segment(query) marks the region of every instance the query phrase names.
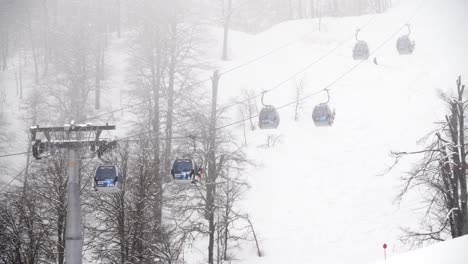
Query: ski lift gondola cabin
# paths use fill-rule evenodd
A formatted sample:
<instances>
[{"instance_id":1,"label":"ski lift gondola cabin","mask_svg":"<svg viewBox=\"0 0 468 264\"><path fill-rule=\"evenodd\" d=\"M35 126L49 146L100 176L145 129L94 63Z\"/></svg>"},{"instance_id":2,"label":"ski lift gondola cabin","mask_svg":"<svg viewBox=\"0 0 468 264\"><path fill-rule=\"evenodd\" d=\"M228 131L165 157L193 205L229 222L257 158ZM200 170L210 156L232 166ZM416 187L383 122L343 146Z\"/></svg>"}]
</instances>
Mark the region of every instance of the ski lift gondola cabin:
<instances>
[{"instance_id":1,"label":"ski lift gondola cabin","mask_svg":"<svg viewBox=\"0 0 468 264\"><path fill-rule=\"evenodd\" d=\"M48 149L48 143L46 142L41 142L41 140L35 140L35 142L32 146L32 151L33 157L34 157L39 160L45 157L46 157Z\"/></svg>"},{"instance_id":2,"label":"ski lift gondola cabin","mask_svg":"<svg viewBox=\"0 0 468 264\"><path fill-rule=\"evenodd\" d=\"M274 106L270 105L266 105L264 102L264 96L267 91L262 91L261 104L262 102L263 107L260 112L259 117L259 125L260 129L275 129L278 127L280 120L278 112Z\"/></svg>"},{"instance_id":3,"label":"ski lift gondola cabin","mask_svg":"<svg viewBox=\"0 0 468 264\"><path fill-rule=\"evenodd\" d=\"M396 45L397 50L400 56L401 55L408 55L413 53L415 47L415 43L409 37L411 31L410 27L407 23L408 33L407 35L404 35L398 38Z\"/></svg>"},{"instance_id":4,"label":"ski lift gondola cabin","mask_svg":"<svg viewBox=\"0 0 468 264\"><path fill-rule=\"evenodd\" d=\"M360 29L356 30L356 34L355 37L357 42L356 43L354 46L353 51L353 59L356 60L366 60L369 58L370 54L369 47L366 41L360 40L359 41L358 36Z\"/></svg>"},{"instance_id":5,"label":"ski lift gondola cabin","mask_svg":"<svg viewBox=\"0 0 468 264\"><path fill-rule=\"evenodd\" d=\"M259 125L260 129L275 129L279 126L279 122L280 120L278 112L275 107L270 105L265 105L261 110L259 116Z\"/></svg>"},{"instance_id":6,"label":"ski lift gondola cabin","mask_svg":"<svg viewBox=\"0 0 468 264\"><path fill-rule=\"evenodd\" d=\"M175 159L171 170L171 174L173 178L176 183L190 183L194 181L195 177L196 165L192 159Z\"/></svg>"},{"instance_id":7,"label":"ski lift gondola cabin","mask_svg":"<svg viewBox=\"0 0 468 264\"><path fill-rule=\"evenodd\" d=\"M104 192L108 192L112 193L114 192L118 192L122 190L123 182L123 178L120 169L115 165L103 165L97 167L95 174L95 186L97 191Z\"/></svg>"},{"instance_id":8,"label":"ski lift gondola cabin","mask_svg":"<svg viewBox=\"0 0 468 264\"><path fill-rule=\"evenodd\" d=\"M360 41L356 43L353 50L353 59L356 60L367 60L369 57L370 56L369 52L369 48L367 42L363 41Z\"/></svg>"},{"instance_id":9,"label":"ski lift gondola cabin","mask_svg":"<svg viewBox=\"0 0 468 264\"><path fill-rule=\"evenodd\" d=\"M333 123L335 114L326 103L321 103L323 104L316 105L313 110L312 117L315 125L318 126L331 126Z\"/></svg>"}]
</instances>

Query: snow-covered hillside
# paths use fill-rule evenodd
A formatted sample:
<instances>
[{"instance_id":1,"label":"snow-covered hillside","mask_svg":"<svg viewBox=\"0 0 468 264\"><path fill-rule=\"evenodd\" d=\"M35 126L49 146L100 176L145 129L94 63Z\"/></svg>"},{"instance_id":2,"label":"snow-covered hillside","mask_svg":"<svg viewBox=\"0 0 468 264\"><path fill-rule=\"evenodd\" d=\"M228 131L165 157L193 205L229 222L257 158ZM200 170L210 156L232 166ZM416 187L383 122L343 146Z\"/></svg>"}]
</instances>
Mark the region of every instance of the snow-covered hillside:
<instances>
[{"instance_id":1,"label":"snow-covered hillside","mask_svg":"<svg viewBox=\"0 0 468 264\"><path fill-rule=\"evenodd\" d=\"M392 162L389 154L391 150L411 150L416 148L416 142L434 127L434 122L443 118L444 109L437 95L438 88L447 91L454 88L456 76L468 77L467 52L463 43L467 43L467 35L460 32L468 20L464 14L468 7L466 1L457 0L447 1L434 0L430 1L409 1L400 4L384 15L336 19L328 17L322 21L322 32L317 32L317 20L292 21L278 25L259 35L240 40L235 38L242 35L233 34L232 61L224 65L227 69L297 39L298 41L261 60L226 75L221 78L222 102L229 102L234 97L240 101L239 89L268 90L324 55L343 41L348 40L334 52L299 76L297 80L304 78L306 96L322 89L330 84L331 104L336 108L337 114L334 127L317 129L311 122L311 112L314 105L326 99L326 93L321 93L304 101L301 121L293 122L293 107L280 108L281 122L277 131L253 131L248 134L249 155L264 166L251 170L248 176L252 187L244 205L256 227L265 256L258 259L253 243L245 247L238 255L242 263L367 263L383 258L382 243L389 244L388 255L392 256L409 249L399 241L401 227L417 227L417 219L423 211L418 204L417 194L404 201L400 206L394 203L401 175L410 168L408 162L385 176L380 175ZM360 37L368 42L379 64L375 66L370 59L347 74L357 63L351 59L354 28L365 26ZM417 51L411 56L399 56L395 48L396 37L406 33L405 28L385 42L407 22L411 23ZM265 101L278 107L294 101L294 84L289 82L265 95ZM270 134L280 136L280 143L269 149L259 148Z\"/></svg>"},{"instance_id":2,"label":"snow-covered hillside","mask_svg":"<svg viewBox=\"0 0 468 264\"><path fill-rule=\"evenodd\" d=\"M317 263L375 263L383 259L382 243L388 243L388 263L463 263L447 261L468 246L468 238L461 238L412 253L396 256L410 249L399 241L402 227L416 227L424 209L420 207L418 194L414 193L398 205L394 201L399 189L401 175L410 169L410 161L404 162L388 174L382 174L393 161L389 154L391 150L415 150L418 140L436 126L434 122L443 118L446 110L438 96L438 90L453 91L456 77L461 74L463 83L468 83L468 35L464 28L468 23L468 0L409 0L396 2L393 9L383 15L341 18L322 18L319 32L317 18L285 22L257 35L231 31L230 36L230 61L220 62L222 30L212 30L214 42L209 54L221 73L248 62L245 66L222 75L220 82L220 107L243 99L243 90L252 90L256 95L266 89L265 103L280 107L281 122L277 130L247 132L247 152L250 158L262 166L250 168L246 175L251 188L241 206L249 215L255 227L264 257L258 258L254 242L243 242L234 263L250 264ZM128 106L126 73L128 64L125 40L114 40L110 44L106 86L114 95L104 99L102 113ZM332 97L330 103L336 110L335 124L331 127L316 128L310 116L314 106L328 98L325 92L311 95L327 87ZM368 42L372 53L370 60L362 63L354 61L351 57L355 28L363 28L360 37ZM395 47L396 38L406 33L404 23L410 23L416 44L415 54L409 56L399 56ZM281 107L295 101L295 86L301 79L304 85L303 96L311 96L301 101L300 120L294 121L294 106ZM202 263L206 256L206 246L203 240L184 255L187 263ZM124 136L132 117L131 110L115 112L113 118L119 128L118 136ZM14 87L14 71L0 74L0 85ZM237 106L229 108L227 124L241 119ZM18 117L11 117L11 128L16 132L24 130ZM268 148L262 147L269 136L278 137L277 145ZM20 106L14 101L9 101L7 113L14 113ZM243 139L242 123L230 128ZM7 152L23 151L26 147L22 142L18 147L11 146ZM250 63L252 59L270 52L275 51L263 58ZM10 159L23 164L23 157ZM371 62L375 57L378 65Z\"/></svg>"},{"instance_id":3,"label":"snow-covered hillside","mask_svg":"<svg viewBox=\"0 0 468 264\"><path fill-rule=\"evenodd\" d=\"M440 243L426 247L421 249L406 253L390 258L386 261L376 262L382 264L384 263L389 264L416 264L441 263L446 263L461 264L465 263L468 258L468 252L466 248L468 244L468 236L464 236L453 240Z\"/></svg>"}]
</instances>

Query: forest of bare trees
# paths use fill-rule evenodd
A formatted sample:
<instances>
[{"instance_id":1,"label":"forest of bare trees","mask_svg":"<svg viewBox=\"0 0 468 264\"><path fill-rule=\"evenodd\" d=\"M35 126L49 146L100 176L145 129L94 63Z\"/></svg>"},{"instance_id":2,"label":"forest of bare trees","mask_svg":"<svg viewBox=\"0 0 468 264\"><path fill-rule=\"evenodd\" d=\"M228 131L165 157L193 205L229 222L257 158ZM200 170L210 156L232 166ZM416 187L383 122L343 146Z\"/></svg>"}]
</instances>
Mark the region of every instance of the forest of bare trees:
<instances>
[{"instance_id":1,"label":"forest of bare trees","mask_svg":"<svg viewBox=\"0 0 468 264\"><path fill-rule=\"evenodd\" d=\"M119 194L107 195L97 194L92 187L93 168L100 162L94 159L84 159L80 162L85 259L108 263L184 263L184 250L200 236L209 238L210 248L206 256L209 263L220 263L231 259L235 241L252 238L247 216L234 206L248 187L240 176L249 162L241 148L232 143L232 136L221 131L214 135L209 132L210 122L202 113L210 112L211 99L202 96L196 83L195 71L209 67L196 62L201 42L198 19L202 16L194 6L181 1L171 2L142 0L132 1L65 2L61 1L5 1L1 3L1 69L16 71L18 96L23 95L23 83L32 81L22 102L25 113L25 127L32 125L58 125L75 120L107 122L106 117L89 120L99 110L108 90L106 80L112 66L107 61L107 51L112 39L125 37L130 48L129 57L131 66L126 77L129 102L144 102L139 109L135 109L134 132L145 132L128 140L120 141L118 147L102 158L104 162L116 164L122 169L126 188ZM28 156L26 170L20 184L10 186L0 197L0 263L64 263L67 194L66 154L59 152L43 160L37 161ZM214 168L207 171L208 185L179 186L167 185L172 158L189 154L201 161L203 167ZM198 137L189 137L187 141L173 141L174 136L196 133ZM8 141L2 134L1 142Z\"/></svg>"},{"instance_id":2,"label":"forest of bare trees","mask_svg":"<svg viewBox=\"0 0 468 264\"><path fill-rule=\"evenodd\" d=\"M228 60L227 46L229 29L236 29L248 32L257 32L285 20L331 16L348 16L383 12L391 6L389 0L338 0L330 1L310 0L268 1L222 0L199 1L127 0L74 1L49 0L21 0L0 2L0 71L12 70L16 77L16 89L24 110L24 127L35 125L62 125L71 121L113 122L113 118L106 116L88 119L98 114L109 91L108 76L113 66L108 61L108 49L113 40L124 39L128 45L129 67L125 79L128 86L125 96L130 103L144 102L132 110L136 118L132 121L133 129L130 134L139 133L138 137L120 141L117 148L103 157L103 161L118 165L123 173L125 188L121 193L109 195L97 194L92 187L92 179L97 160L83 159L80 163L84 236L84 257L97 263L160 263L168 264L185 263L184 251L200 237L208 243L206 258L208 263L226 263L235 257L235 250L240 239L256 244L258 255L262 255L253 224L246 213L237 207L249 187L242 176L246 168L254 165L228 131L214 129L222 120L222 113L217 112L213 98L204 94L196 73L212 67L197 60L201 54L203 42L202 25L208 21L223 27L225 36L222 58ZM36 161L28 155L21 183L12 186L0 194L0 263L64 263L67 193L66 153L58 152L44 160ZM206 184L182 186L169 185L171 160L187 155L196 158L206 170ZM464 212L458 211L449 217L453 232L467 232L456 223ZM249 102L244 111L254 116L254 102ZM8 141L7 135L0 133L0 145ZM0 127L6 126L6 120L0 111ZM4 101L0 89L0 109ZM214 75L213 86L218 85ZM175 139L182 134L183 139Z\"/></svg>"}]
</instances>

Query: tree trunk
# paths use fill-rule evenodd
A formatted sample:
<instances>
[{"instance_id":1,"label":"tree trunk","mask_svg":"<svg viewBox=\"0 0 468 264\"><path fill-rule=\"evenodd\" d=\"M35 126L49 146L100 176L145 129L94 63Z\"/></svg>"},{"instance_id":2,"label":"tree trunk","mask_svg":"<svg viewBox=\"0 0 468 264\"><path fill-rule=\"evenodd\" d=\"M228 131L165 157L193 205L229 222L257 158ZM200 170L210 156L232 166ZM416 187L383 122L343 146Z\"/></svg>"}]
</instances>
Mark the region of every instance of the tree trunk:
<instances>
[{"instance_id":1,"label":"tree trunk","mask_svg":"<svg viewBox=\"0 0 468 264\"><path fill-rule=\"evenodd\" d=\"M229 21L225 21L224 23L223 38L223 49L222 60L226 61L227 59L228 61L228 43L229 25Z\"/></svg>"},{"instance_id":2,"label":"tree trunk","mask_svg":"<svg viewBox=\"0 0 468 264\"><path fill-rule=\"evenodd\" d=\"M97 36L97 41L96 39L97 45L96 49L95 70L96 68L95 77L95 109L100 109L100 101L101 89L100 85L101 73L101 69L100 65L101 61L100 59L101 51L101 46L102 38L100 33L98 29Z\"/></svg>"},{"instance_id":3,"label":"tree trunk","mask_svg":"<svg viewBox=\"0 0 468 264\"><path fill-rule=\"evenodd\" d=\"M294 19L293 6L292 0L288 0L289 8L289 19L292 20Z\"/></svg>"},{"instance_id":4,"label":"tree trunk","mask_svg":"<svg viewBox=\"0 0 468 264\"><path fill-rule=\"evenodd\" d=\"M458 119L459 127L458 131L459 137L459 153L460 173L459 177L460 181L460 204L462 216L462 222L461 235L465 235L468 234L468 208L467 204L468 200L466 173L465 167L466 161L465 146L464 139L464 129L465 131L464 122L465 118L464 113L464 101L463 97L465 86L461 84L461 77L459 77L457 81L458 101L457 108L458 106Z\"/></svg>"},{"instance_id":5,"label":"tree trunk","mask_svg":"<svg viewBox=\"0 0 468 264\"><path fill-rule=\"evenodd\" d=\"M317 16L316 13L316 9L314 4L314 0L310 0L310 12L309 10L310 14L309 13L310 17L311 18L315 18Z\"/></svg>"},{"instance_id":6,"label":"tree trunk","mask_svg":"<svg viewBox=\"0 0 468 264\"><path fill-rule=\"evenodd\" d=\"M118 211L117 214L117 224L120 246L120 264L124 264L127 263L128 257L128 243L126 225L126 217L125 194L125 189L123 189L121 193L118 195L117 200ZM122 157L122 162L121 166L122 172L122 176L124 181L127 177L128 165L128 152L129 151L125 151ZM125 147L126 150L128 149L128 143ZM123 182L125 187L125 182Z\"/></svg>"},{"instance_id":7,"label":"tree trunk","mask_svg":"<svg viewBox=\"0 0 468 264\"><path fill-rule=\"evenodd\" d=\"M256 244L257 252L258 257L262 257L262 253L260 249L258 241L255 230L254 229L253 225L248 216L247 219L247 220L249 224Z\"/></svg>"},{"instance_id":8,"label":"tree trunk","mask_svg":"<svg viewBox=\"0 0 468 264\"><path fill-rule=\"evenodd\" d=\"M30 10L28 5L26 5L26 8L28 20L27 24L28 26L29 39L30 41L32 54L34 66L34 71L35 83L38 84L39 82L39 75L38 70L39 72L38 66L37 55L35 46L34 41L33 32L32 27Z\"/></svg>"},{"instance_id":9,"label":"tree trunk","mask_svg":"<svg viewBox=\"0 0 468 264\"><path fill-rule=\"evenodd\" d=\"M303 18L303 11L304 11L303 9L302 0L298 0L298 18L301 19Z\"/></svg>"},{"instance_id":10,"label":"tree trunk","mask_svg":"<svg viewBox=\"0 0 468 264\"><path fill-rule=\"evenodd\" d=\"M21 56L21 52L19 52L19 59L18 57L19 61L18 60L19 68L19 94L21 100L23 97L23 90L22 73L22 67Z\"/></svg>"},{"instance_id":11,"label":"tree trunk","mask_svg":"<svg viewBox=\"0 0 468 264\"><path fill-rule=\"evenodd\" d=\"M338 0L332 0L333 11L332 12L334 16L338 16L339 14L339 7Z\"/></svg>"},{"instance_id":12,"label":"tree trunk","mask_svg":"<svg viewBox=\"0 0 468 264\"><path fill-rule=\"evenodd\" d=\"M225 18L224 17L223 42L223 49L222 60L228 60L228 36L229 32L230 24L232 13L232 0L228 0L228 5Z\"/></svg>"},{"instance_id":13,"label":"tree trunk","mask_svg":"<svg viewBox=\"0 0 468 264\"><path fill-rule=\"evenodd\" d=\"M65 219L66 215L63 213L59 213L57 220L57 263L59 264L63 264L64 262L64 254L65 244L64 240L65 228ZM65 208L65 204L63 200L63 208Z\"/></svg>"},{"instance_id":14,"label":"tree trunk","mask_svg":"<svg viewBox=\"0 0 468 264\"><path fill-rule=\"evenodd\" d=\"M322 15L322 10L320 6L319 5L319 1L321 0L317 0L316 10L317 14L318 18L319 16L318 23L318 30L320 33L321 29L321 25Z\"/></svg>"},{"instance_id":15,"label":"tree trunk","mask_svg":"<svg viewBox=\"0 0 468 264\"><path fill-rule=\"evenodd\" d=\"M44 25L43 23L44 30L43 28L44 34L43 33L44 42L44 63L43 76L47 75L48 71L49 57L49 16L47 1L48 0L44 0L42 3L44 15Z\"/></svg>"},{"instance_id":16,"label":"tree trunk","mask_svg":"<svg viewBox=\"0 0 468 264\"><path fill-rule=\"evenodd\" d=\"M216 190L216 186L215 184L217 176L216 161L216 157L215 153L216 149L216 113L217 95L218 91L219 75L216 70L212 78L212 103L211 116L209 136L209 150L208 173L207 182L206 207L207 219L209 223L209 234L208 257L208 264L214 264L214 247L215 229L214 216L215 206L214 201Z\"/></svg>"},{"instance_id":17,"label":"tree trunk","mask_svg":"<svg viewBox=\"0 0 468 264\"><path fill-rule=\"evenodd\" d=\"M231 207L230 202L231 198L229 194L230 194L230 179L226 183L226 198L225 196L226 202L225 206L224 225L224 232L223 236L224 240L223 257L223 260L226 261L228 260L228 256L227 254L228 250L229 228L229 220ZM229 179L229 169L227 172L227 178Z\"/></svg>"},{"instance_id":18,"label":"tree trunk","mask_svg":"<svg viewBox=\"0 0 468 264\"><path fill-rule=\"evenodd\" d=\"M6 71L8 67L7 66L7 60L9 49L9 30L8 25L5 25L4 28L1 40L0 40L2 47L2 52L1 50L2 56L2 71Z\"/></svg>"},{"instance_id":19,"label":"tree trunk","mask_svg":"<svg viewBox=\"0 0 468 264\"><path fill-rule=\"evenodd\" d=\"M173 126L174 104L174 95L175 69L177 62L176 50L177 34L177 25L175 20L171 24L171 31L170 49L169 53L170 53L168 84L167 97L168 95L167 104L166 125L165 134L166 138L166 143L164 157L165 155L164 174L169 176L169 171L172 153L172 146Z\"/></svg>"},{"instance_id":20,"label":"tree trunk","mask_svg":"<svg viewBox=\"0 0 468 264\"><path fill-rule=\"evenodd\" d=\"M125 264L128 258L128 251L126 234L125 225L125 208L124 197L124 193L123 193L118 196L119 206L118 218L117 220L119 233L120 247L120 262L121 264Z\"/></svg>"},{"instance_id":21,"label":"tree trunk","mask_svg":"<svg viewBox=\"0 0 468 264\"><path fill-rule=\"evenodd\" d=\"M381 1L383 0L375 0L375 4L377 13L382 13L383 11L382 3Z\"/></svg>"},{"instance_id":22,"label":"tree trunk","mask_svg":"<svg viewBox=\"0 0 468 264\"><path fill-rule=\"evenodd\" d=\"M160 130L160 94L161 72L161 57L160 36L159 25L156 34L152 41L154 41L156 52L156 58L154 58L154 52L151 53L152 59L151 66L153 98L153 118L152 122L153 128L153 148L154 173L156 185L156 205L154 214L156 219L156 227L159 232L162 224L162 207L163 193L162 184L163 184L160 165L160 138L159 134Z\"/></svg>"},{"instance_id":23,"label":"tree trunk","mask_svg":"<svg viewBox=\"0 0 468 264\"><path fill-rule=\"evenodd\" d=\"M117 32L118 38L121 38L121 1L119 0L117 0L117 21L118 19L117 24Z\"/></svg>"}]
</instances>

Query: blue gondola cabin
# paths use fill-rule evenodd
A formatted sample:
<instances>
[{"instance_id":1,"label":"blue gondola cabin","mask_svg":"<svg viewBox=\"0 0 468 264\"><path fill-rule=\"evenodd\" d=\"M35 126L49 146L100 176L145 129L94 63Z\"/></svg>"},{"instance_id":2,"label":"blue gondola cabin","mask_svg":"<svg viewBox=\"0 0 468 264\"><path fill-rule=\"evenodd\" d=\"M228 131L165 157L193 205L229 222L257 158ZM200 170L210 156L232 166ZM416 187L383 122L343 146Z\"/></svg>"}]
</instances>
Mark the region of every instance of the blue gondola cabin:
<instances>
[{"instance_id":1,"label":"blue gondola cabin","mask_svg":"<svg viewBox=\"0 0 468 264\"><path fill-rule=\"evenodd\" d=\"M121 191L123 186L123 178L120 170L117 166L113 165L105 165L97 167L95 174L95 187L97 191L102 192L108 192L112 193Z\"/></svg>"},{"instance_id":2,"label":"blue gondola cabin","mask_svg":"<svg viewBox=\"0 0 468 264\"><path fill-rule=\"evenodd\" d=\"M195 178L195 174L196 166L193 160L191 159L176 159L173 164L171 171L171 176L172 174L173 180L177 183L192 183Z\"/></svg>"}]
</instances>

